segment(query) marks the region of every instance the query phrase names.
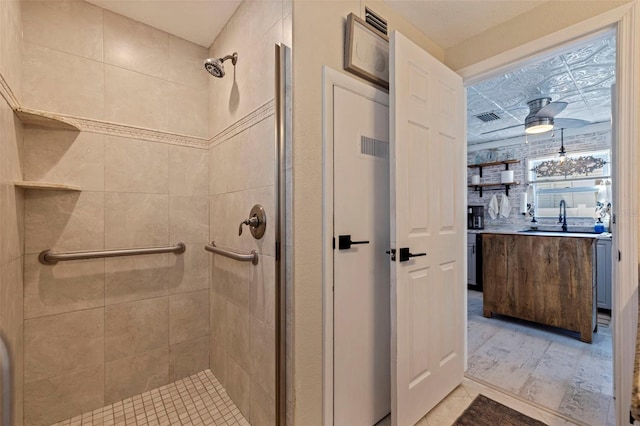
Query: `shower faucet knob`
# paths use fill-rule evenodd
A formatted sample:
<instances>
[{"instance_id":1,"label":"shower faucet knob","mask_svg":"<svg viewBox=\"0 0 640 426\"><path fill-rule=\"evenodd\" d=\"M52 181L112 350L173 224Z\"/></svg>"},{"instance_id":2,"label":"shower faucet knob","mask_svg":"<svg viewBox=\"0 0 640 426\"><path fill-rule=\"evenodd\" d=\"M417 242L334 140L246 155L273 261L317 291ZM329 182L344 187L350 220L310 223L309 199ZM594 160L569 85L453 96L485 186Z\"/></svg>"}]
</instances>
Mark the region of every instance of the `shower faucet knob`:
<instances>
[{"instance_id":1,"label":"shower faucet knob","mask_svg":"<svg viewBox=\"0 0 640 426\"><path fill-rule=\"evenodd\" d=\"M243 231L243 225L247 225L251 233L254 238L259 239L264 235L266 228L266 214L262 206L258 205L254 205L250 212L250 217L247 219L240 222L239 229L239 236L241 236Z\"/></svg>"}]
</instances>

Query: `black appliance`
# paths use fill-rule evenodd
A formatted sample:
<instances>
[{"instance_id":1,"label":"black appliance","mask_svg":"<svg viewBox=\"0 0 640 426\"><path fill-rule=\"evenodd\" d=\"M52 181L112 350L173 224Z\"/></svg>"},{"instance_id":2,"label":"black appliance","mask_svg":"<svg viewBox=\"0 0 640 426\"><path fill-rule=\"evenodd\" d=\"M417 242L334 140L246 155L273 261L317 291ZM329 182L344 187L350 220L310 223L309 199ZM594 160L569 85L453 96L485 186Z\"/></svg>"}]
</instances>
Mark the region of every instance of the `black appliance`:
<instances>
[{"instance_id":1,"label":"black appliance","mask_svg":"<svg viewBox=\"0 0 640 426\"><path fill-rule=\"evenodd\" d=\"M484 206L480 205L468 205L468 229L484 229Z\"/></svg>"}]
</instances>

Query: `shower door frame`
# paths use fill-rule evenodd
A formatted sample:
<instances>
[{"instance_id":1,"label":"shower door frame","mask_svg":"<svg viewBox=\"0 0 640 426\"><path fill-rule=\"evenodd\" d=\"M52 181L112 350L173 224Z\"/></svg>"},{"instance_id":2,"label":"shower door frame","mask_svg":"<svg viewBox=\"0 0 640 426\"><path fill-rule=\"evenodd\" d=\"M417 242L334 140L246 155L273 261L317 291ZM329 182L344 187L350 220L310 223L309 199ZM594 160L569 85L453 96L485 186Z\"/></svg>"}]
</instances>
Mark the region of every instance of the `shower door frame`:
<instances>
[{"instance_id":1,"label":"shower door frame","mask_svg":"<svg viewBox=\"0 0 640 426\"><path fill-rule=\"evenodd\" d=\"M287 327L287 312L290 302L292 283L292 278L287 275L287 264L291 261L292 251L292 221L287 220L288 216L292 210L291 189L292 181L291 155L292 139L291 76L291 48L282 43L276 43L275 48L275 198L276 215L275 228L275 357L276 362L275 371L276 389L275 402L276 424L282 426L286 425L287 409L287 370L288 366L286 362L287 343L290 331Z\"/></svg>"}]
</instances>

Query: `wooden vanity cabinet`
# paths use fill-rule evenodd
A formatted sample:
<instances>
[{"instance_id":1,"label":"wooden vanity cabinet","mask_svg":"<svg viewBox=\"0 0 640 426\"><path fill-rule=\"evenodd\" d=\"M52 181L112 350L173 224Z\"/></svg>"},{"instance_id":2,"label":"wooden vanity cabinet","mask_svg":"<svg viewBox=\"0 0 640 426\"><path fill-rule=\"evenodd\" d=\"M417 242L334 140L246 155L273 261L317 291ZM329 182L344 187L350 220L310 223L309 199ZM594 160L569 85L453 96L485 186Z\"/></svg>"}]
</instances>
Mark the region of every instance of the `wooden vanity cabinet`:
<instances>
[{"instance_id":1,"label":"wooden vanity cabinet","mask_svg":"<svg viewBox=\"0 0 640 426\"><path fill-rule=\"evenodd\" d=\"M561 328L580 333L580 340L590 343L596 323L595 288L595 238L560 236L543 236L512 234L496 234L484 233L482 246L484 295L483 300L483 315L490 318L494 314L500 314Z\"/></svg>"}]
</instances>

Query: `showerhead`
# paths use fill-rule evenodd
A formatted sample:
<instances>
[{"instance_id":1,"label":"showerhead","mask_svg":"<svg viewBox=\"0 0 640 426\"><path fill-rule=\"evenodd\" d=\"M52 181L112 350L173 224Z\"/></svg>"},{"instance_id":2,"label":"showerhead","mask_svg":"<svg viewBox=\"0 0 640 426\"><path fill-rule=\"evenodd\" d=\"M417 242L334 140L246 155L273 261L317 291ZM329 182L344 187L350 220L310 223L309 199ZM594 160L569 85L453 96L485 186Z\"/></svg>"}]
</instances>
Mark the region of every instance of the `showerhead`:
<instances>
[{"instance_id":1,"label":"showerhead","mask_svg":"<svg viewBox=\"0 0 640 426\"><path fill-rule=\"evenodd\" d=\"M229 59L231 59L233 65L236 66L238 56L236 51L232 55L228 55L222 58L209 58L204 61L204 66L207 72L208 72L213 76L219 78L224 77L225 73L223 62Z\"/></svg>"}]
</instances>

